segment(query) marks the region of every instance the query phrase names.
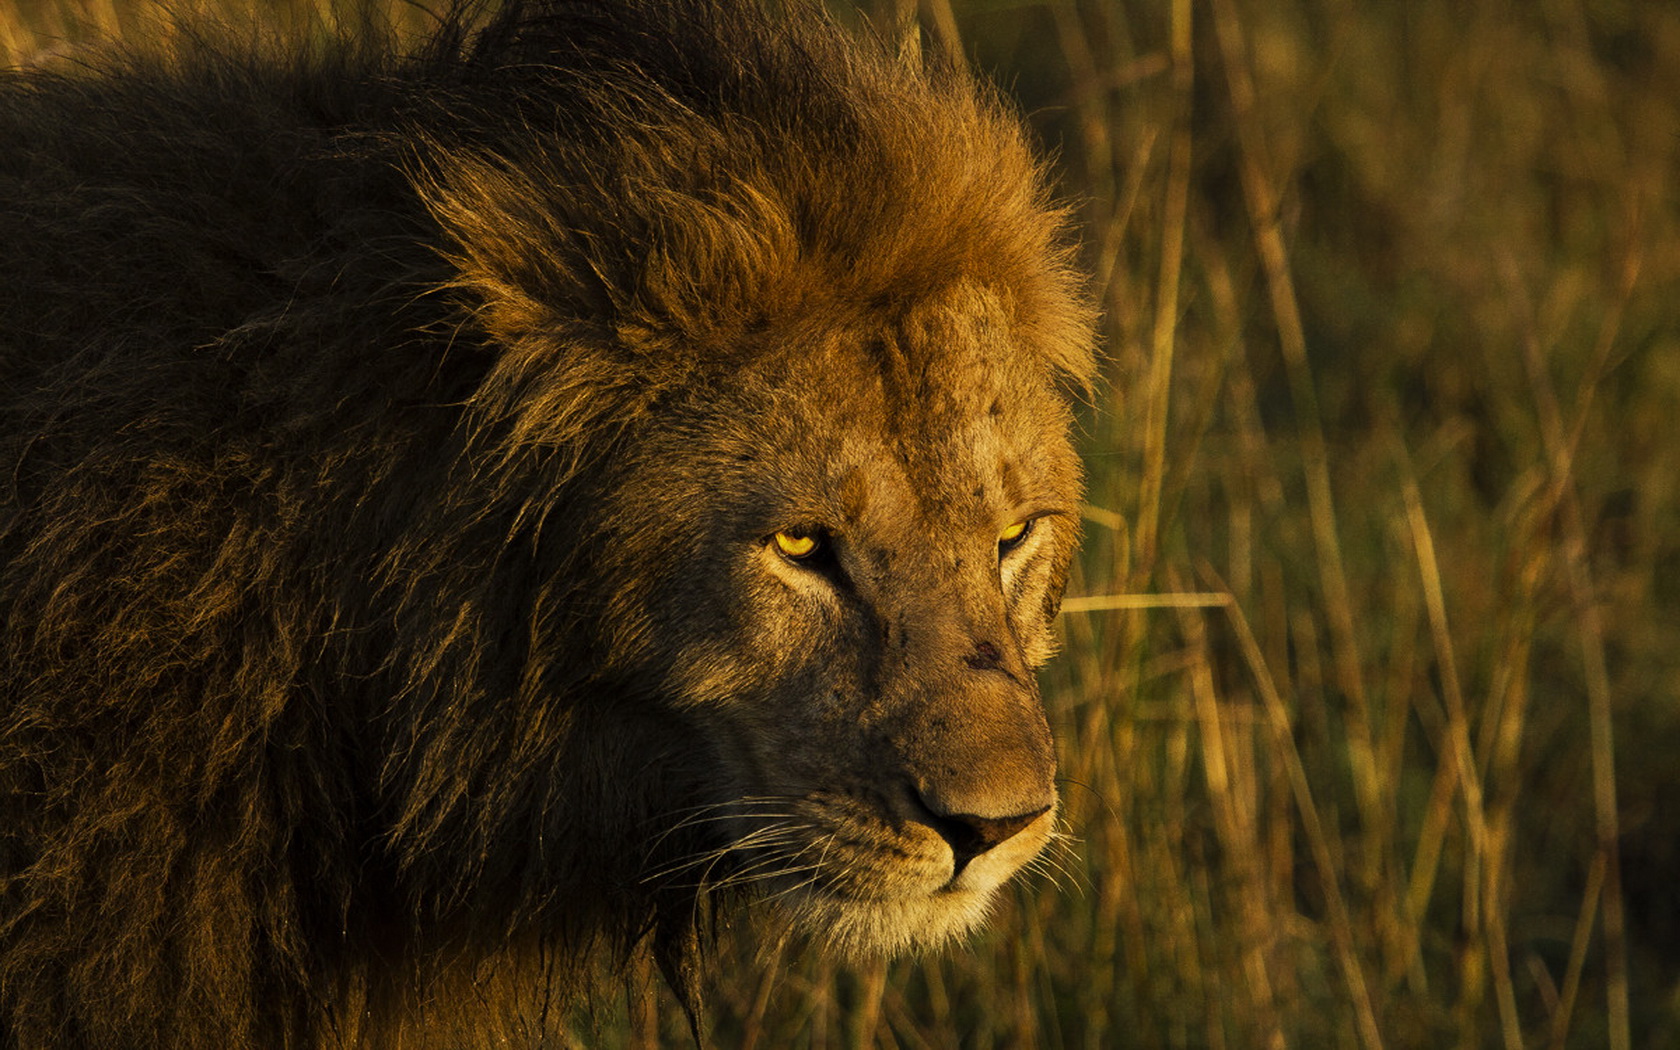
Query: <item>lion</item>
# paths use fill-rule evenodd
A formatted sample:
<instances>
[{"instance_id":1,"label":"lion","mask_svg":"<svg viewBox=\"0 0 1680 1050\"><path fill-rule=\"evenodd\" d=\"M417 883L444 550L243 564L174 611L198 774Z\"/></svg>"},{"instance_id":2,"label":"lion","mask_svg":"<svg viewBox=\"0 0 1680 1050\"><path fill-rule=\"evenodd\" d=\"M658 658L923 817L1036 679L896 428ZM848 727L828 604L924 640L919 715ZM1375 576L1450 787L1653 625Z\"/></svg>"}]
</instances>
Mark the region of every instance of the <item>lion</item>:
<instances>
[{"instance_id":1,"label":"lion","mask_svg":"<svg viewBox=\"0 0 1680 1050\"><path fill-rule=\"evenodd\" d=\"M109 49L0 79L0 1038L5 1048L553 1046L601 967L649 951L685 1002L696 1003L712 929L739 919L858 958L931 948L978 926L998 890L1056 834L1056 756L1034 673L1054 650L1053 624L1077 541L1082 479L1070 432L1094 370L1092 313L1045 170L1008 107L948 60L898 53L799 3L768 10L748 0L553 0L452 15L412 54L371 26L330 42L230 42L198 28L151 48Z\"/></svg>"}]
</instances>

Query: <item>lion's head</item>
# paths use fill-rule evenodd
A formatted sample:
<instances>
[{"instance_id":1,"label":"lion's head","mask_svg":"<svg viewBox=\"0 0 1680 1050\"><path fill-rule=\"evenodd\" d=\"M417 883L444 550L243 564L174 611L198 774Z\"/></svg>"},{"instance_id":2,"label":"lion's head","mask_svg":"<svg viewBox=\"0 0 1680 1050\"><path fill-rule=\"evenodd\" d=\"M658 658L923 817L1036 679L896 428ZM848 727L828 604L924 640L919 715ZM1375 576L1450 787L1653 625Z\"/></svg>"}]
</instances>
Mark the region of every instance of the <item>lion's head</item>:
<instances>
[{"instance_id":1,"label":"lion's head","mask_svg":"<svg viewBox=\"0 0 1680 1050\"><path fill-rule=\"evenodd\" d=\"M960 283L882 326L774 334L751 364L668 404L662 426L643 443L610 512L617 556L645 568L614 603L614 645L628 651L720 763L711 793L680 819L709 825L728 853L699 853L671 870L692 881L747 883L829 944L854 953L932 944L979 921L994 890L1046 844L1056 815L1055 756L1033 673L1052 651L1051 627L1076 539L1080 474L1068 440L1069 414L1053 373L1020 342L995 291Z\"/></svg>"},{"instance_id":2,"label":"lion's head","mask_svg":"<svg viewBox=\"0 0 1680 1050\"><path fill-rule=\"evenodd\" d=\"M797 8L773 31L737 24L741 8L681 3L682 27L614 34L678 52L647 59L581 91L581 144L477 139L426 158L430 207L450 236L466 295L504 352L479 408L534 444L566 447L548 433L557 410L615 435L565 509L580 545L562 575L593 614L582 631L601 660L594 687L666 714L707 767L689 778L681 809L655 815L650 884L745 888L830 946L855 954L934 944L979 922L995 889L1046 845L1056 816L1055 755L1033 673L1053 652L1052 627L1077 537L1082 475L1070 443L1070 397L1091 378L1091 320L1061 242L1062 224L1016 121L962 72L860 48L819 16ZM754 57L698 84L672 72L712 46Z\"/></svg>"}]
</instances>

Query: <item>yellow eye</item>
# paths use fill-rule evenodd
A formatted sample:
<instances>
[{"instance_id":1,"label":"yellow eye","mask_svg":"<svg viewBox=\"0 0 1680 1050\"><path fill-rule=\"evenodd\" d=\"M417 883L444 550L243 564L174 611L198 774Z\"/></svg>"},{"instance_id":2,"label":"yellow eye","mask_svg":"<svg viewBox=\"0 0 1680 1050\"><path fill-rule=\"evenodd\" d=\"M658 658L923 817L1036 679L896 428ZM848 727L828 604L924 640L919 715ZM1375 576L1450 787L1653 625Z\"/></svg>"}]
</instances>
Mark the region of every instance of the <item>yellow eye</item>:
<instances>
[{"instance_id":1,"label":"yellow eye","mask_svg":"<svg viewBox=\"0 0 1680 1050\"><path fill-rule=\"evenodd\" d=\"M1003 529L999 534L998 542L1001 551L1006 551L1018 545L1030 533L1033 523L1032 519L1027 519L1015 523Z\"/></svg>"},{"instance_id":2,"label":"yellow eye","mask_svg":"<svg viewBox=\"0 0 1680 1050\"><path fill-rule=\"evenodd\" d=\"M814 535L799 534L785 531L778 531L774 536L774 542L780 553L791 559L797 560L806 558L815 552L819 544L818 538Z\"/></svg>"}]
</instances>

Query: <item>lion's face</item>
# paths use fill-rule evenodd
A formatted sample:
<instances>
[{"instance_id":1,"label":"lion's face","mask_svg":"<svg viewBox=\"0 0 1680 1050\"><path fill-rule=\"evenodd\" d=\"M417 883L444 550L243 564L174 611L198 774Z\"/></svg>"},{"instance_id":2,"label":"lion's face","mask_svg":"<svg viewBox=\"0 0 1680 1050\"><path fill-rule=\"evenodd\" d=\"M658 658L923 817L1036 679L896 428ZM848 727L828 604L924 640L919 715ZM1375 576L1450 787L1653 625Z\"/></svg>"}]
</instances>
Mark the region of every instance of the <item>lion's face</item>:
<instances>
[{"instance_id":1,"label":"lion's face","mask_svg":"<svg viewBox=\"0 0 1680 1050\"><path fill-rule=\"evenodd\" d=\"M1076 538L1079 470L1068 440L1069 412L1042 366L1018 349L991 300L973 292L886 333L818 333L759 359L688 405L682 422L645 447L629 491L641 494L638 555L664 566L659 584L624 600L637 608L618 622L660 654L661 691L720 759L714 797L679 818L711 830L716 850L687 858L669 874L693 882L749 884L824 943L853 954L938 942L979 922L995 889L1046 845L1056 816L1055 757L1033 673L1053 649L1050 628Z\"/></svg>"}]
</instances>

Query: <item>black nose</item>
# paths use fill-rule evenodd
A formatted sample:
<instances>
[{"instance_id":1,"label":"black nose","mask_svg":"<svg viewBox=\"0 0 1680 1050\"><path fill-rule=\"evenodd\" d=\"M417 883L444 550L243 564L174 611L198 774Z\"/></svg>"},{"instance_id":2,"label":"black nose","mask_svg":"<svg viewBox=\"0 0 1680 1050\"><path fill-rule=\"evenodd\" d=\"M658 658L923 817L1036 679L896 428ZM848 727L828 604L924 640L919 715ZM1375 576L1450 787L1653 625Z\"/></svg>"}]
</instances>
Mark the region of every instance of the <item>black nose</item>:
<instances>
[{"instance_id":1,"label":"black nose","mask_svg":"<svg viewBox=\"0 0 1680 1050\"><path fill-rule=\"evenodd\" d=\"M942 813L917 791L917 799L925 813L927 823L936 830L952 849L954 857L954 878L970 861L1016 835L1049 809L1049 804L1030 811L1002 817L988 817L965 813Z\"/></svg>"}]
</instances>

